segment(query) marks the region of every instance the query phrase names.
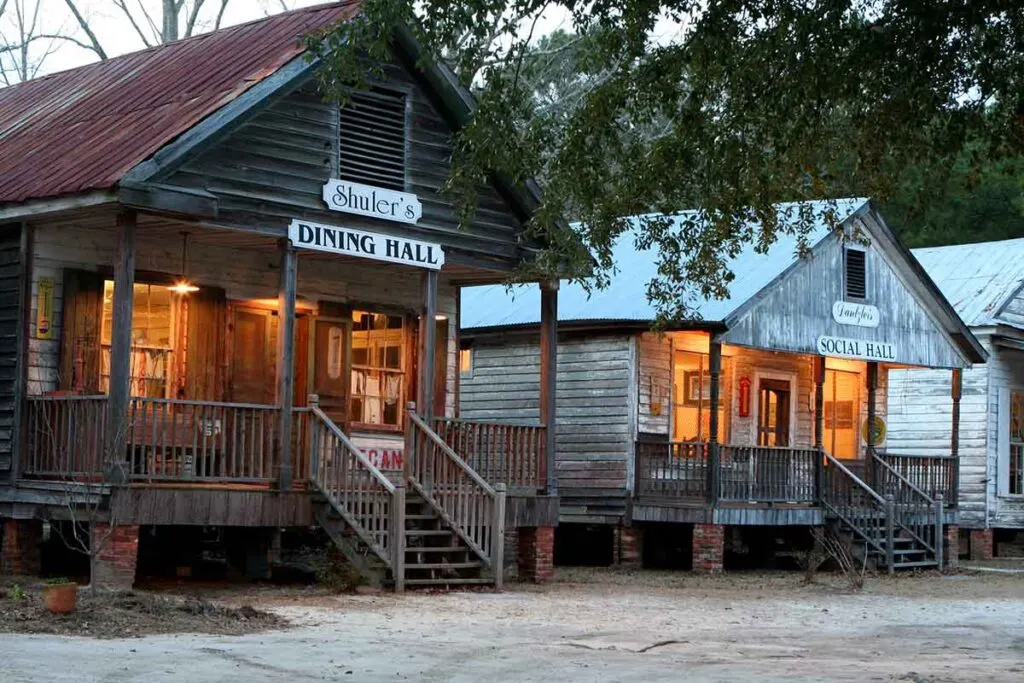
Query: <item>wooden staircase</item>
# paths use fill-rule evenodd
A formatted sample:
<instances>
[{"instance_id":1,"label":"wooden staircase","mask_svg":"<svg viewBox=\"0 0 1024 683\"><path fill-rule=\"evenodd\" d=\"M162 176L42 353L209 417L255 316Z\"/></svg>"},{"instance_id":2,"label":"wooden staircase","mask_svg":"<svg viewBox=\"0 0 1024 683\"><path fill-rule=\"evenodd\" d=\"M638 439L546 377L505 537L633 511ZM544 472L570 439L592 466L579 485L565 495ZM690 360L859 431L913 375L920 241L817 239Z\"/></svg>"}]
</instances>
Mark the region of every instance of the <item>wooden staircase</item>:
<instances>
[{"instance_id":1,"label":"wooden staircase","mask_svg":"<svg viewBox=\"0 0 1024 683\"><path fill-rule=\"evenodd\" d=\"M868 452L866 467L871 469L874 486L870 485L829 454L824 452L825 466L822 473L821 495L827 522L842 535L848 538L857 557L872 567L893 573L897 570L932 568L942 569L943 515L942 498L933 499L893 469L873 452Z\"/></svg>"},{"instance_id":2,"label":"wooden staircase","mask_svg":"<svg viewBox=\"0 0 1024 683\"><path fill-rule=\"evenodd\" d=\"M490 487L410 409L409 442L402 482L394 483L381 473L315 403L311 401L310 435L312 496L316 519L335 544L371 585L402 591L406 587L502 586L505 486Z\"/></svg>"}]
</instances>

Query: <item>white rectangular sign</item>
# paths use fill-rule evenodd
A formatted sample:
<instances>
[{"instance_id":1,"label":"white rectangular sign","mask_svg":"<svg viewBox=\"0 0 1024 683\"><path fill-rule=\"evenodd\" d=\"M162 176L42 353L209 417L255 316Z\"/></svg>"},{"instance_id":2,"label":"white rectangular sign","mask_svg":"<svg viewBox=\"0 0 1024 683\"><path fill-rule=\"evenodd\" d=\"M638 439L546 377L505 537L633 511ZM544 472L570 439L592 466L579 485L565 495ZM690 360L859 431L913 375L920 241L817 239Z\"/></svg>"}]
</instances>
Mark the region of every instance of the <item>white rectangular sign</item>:
<instances>
[{"instance_id":1,"label":"white rectangular sign","mask_svg":"<svg viewBox=\"0 0 1024 683\"><path fill-rule=\"evenodd\" d=\"M400 436L394 437L379 435L353 434L351 438L353 443L365 454L372 464L382 470L402 470L404 458L404 438Z\"/></svg>"},{"instance_id":2,"label":"white rectangular sign","mask_svg":"<svg viewBox=\"0 0 1024 683\"><path fill-rule=\"evenodd\" d=\"M896 349L893 344L885 342L868 341L826 336L820 336L817 341L817 350L820 355L876 361L890 362L896 359Z\"/></svg>"},{"instance_id":3,"label":"white rectangular sign","mask_svg":"<svg viewBox=\"0 0 1024 683\"><path fill-rule=\"evenodd\" d=\"M880 313L878 308L873 305L842 301L838 301L833 304L832 313L834 319L837 323L873 328L878 327L880 322Z\"/></svg>"},{"instance_id":4,"label":"white rectangular sign","mask_svg":"<svg viewBox=\"0 0 1024 683\"><path fill-rule=\"evenodd\" d=\"M323 198L328 207L332 210L386 220L414 224L418 222L422 216L422 205L415 194L403 192L356 183L345 180L331 179L323 187Z\"/></svg>"},{"instance_id":5,"label":"white rectangular sign","mask_svg":"<svg viewBox=\"0 0 1024 683\"><path fill-rule=\"evenodd\" d=\"M397 237L294 219L289 226L289 241L296 247L431 269L440 270L444 263L444 253L441 245Z\"/></svg>"}]
</instances>

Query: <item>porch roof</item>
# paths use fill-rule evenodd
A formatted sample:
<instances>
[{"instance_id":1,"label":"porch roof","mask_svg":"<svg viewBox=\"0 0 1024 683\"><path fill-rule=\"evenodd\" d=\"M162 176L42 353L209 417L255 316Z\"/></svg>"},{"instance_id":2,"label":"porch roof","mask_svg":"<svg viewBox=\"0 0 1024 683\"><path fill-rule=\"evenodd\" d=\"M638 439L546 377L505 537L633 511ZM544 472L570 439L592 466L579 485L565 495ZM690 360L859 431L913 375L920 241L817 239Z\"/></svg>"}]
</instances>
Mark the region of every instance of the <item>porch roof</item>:
<instances>
[{"instance_id":1,"label":"porch roof","mask_svg":"<svg viewBox=\"0 0 1024 683\"><path fill-rule=\"evenodd\" d=\"M647 299L647 285L657 274L657 252L636 247L632 232L621 235L613 249L613 260L616 270L608 287L588 293L582 284L563 281L560 285L558 304L559 322L600 322L608 324L631 322L652 322L657 316L657 310ZM693 323L703 323L710 327L719 324L792 265L799 258L797 235L779 233L771 248L760 254L752 242L727 263L735 276L726 299L703 298L698 292L691 292L689 304L695 315ZM462 329L520 326L538 324L540 312L540 290L536 284L515 286L493 285L462 289L460 321ZM792 220L800 209L810 206L815 221L807 235L807 244L812 247L831 232L827 214L832 209L836 221L842 223L869 201L860 197L829 201L779 204L778 209L781 218Z\"/></svg>"},{"instance_id":2,"label":"porch roof","mask_svg":"<svg viewBox=\"0 0 1024 683\"><path fill-rule=\"evenodd\" d=\"M0 205L111 188L141 161L303 54L302 35L355 15L362 3L358 0L348 0L290 12L178 41L32 80L0 90Z\"/></svg>"}]
</instances>

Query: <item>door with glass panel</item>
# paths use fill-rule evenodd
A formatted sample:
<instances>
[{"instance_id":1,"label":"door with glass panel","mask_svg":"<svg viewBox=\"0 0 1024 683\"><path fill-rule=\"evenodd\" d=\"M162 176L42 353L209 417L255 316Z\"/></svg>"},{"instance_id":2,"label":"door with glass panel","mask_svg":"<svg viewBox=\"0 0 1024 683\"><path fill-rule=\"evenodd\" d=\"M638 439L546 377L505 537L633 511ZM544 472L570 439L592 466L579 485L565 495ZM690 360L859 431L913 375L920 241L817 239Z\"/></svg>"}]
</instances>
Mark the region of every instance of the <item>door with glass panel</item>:
<instances>
[{"instance_id":1,"label":"door with glass panel","mask_svg":"<svg viewBox=\"0 0 1024 683\"><path fill-rule=\"evenodd\" d=\"M823 448L834 457L841 460L856 460L862 456L859 448L860 402L860 373L827 369L825 375L823 409Z\"/></svg>"},{"instance_id":2,"label":"door with glass panel","mask_svg":"<svg viewBox=\"0 0 1024 683\"><path fill-rule=\"evenodd\" d=\"M757 429L759 446L780 447L790 446L790 412L791 390L789 381L770 379L761 379L759 383L758 406L758 422Z\"/></svg>"},{"instance_id":3,"label":"door with glass panel","mask_svg":"<svg viewBox=\"0 0 1024 683\"><path fill-rule=\"evenodd\" d=\"M314 318L311 339L311 355L310 391L318 396L321 409L338 425L345 425L348 421L349 387L350 383L349 351L351 320L328 318Z\"/></svg>"}]
</instances>

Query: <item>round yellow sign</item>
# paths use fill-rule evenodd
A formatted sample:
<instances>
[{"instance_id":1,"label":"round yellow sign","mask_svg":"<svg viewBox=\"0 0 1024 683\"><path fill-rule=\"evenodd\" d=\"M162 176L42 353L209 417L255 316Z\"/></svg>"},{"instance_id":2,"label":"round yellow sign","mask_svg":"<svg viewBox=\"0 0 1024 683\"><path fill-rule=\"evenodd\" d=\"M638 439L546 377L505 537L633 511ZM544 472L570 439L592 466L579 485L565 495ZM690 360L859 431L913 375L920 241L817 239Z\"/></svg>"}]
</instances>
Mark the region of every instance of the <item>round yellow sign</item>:
<instances>
[{"instance_id":1,"label":"round yellow sign","mask_svg":"<svg viewBox=\"0 0 1024 683\"><path fill-rule=\"evenodd\" d=\"M875 416L873 426L871 443L877 445L883 443L886 437L886 422L879 416ZM868 440L868 421L865 419L862 425L861 435L866 443Z\"/></svg>"}]
</instances>

